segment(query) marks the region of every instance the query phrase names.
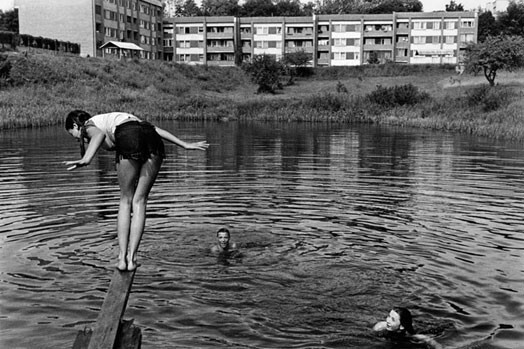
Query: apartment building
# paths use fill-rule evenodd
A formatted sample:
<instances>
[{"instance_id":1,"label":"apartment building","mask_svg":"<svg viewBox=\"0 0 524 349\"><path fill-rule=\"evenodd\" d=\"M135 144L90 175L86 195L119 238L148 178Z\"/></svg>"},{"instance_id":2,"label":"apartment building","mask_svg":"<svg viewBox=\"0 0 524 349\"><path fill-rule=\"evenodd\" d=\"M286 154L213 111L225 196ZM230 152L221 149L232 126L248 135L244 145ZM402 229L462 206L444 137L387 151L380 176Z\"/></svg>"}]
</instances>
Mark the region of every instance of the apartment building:
<instances>
[{"instance_id":1,"label":"apartment building","mask_svg":"<svg viewBox=\"0 0 524 349\"><path fill-rule=\"evenodd\" d=\"M300 50L312 54L311 66L353 66L366 64L370 62L391 62L411 64L459 64L466 45L477 40L478 17L476 12L432 12L428 13L358 14L338 15L319 15L311 17L259 17L247 18L225 17L177 17L164 20L164 48L166 60L195 64L230 65L251 59L252 55L265 54L273 55L278 61L286 53Z\"/></svg>"},{"instance_id":2,"label":"apartment building","mask_svg":"<svg viewBox=\"0 0 524 349\"><path fill-rule=\"evenodd\" d=\"M163 9L161 0L17 0L20 33L35 36L39 36L77 43L81 45L81 56L114 56L119 57L123 54L127 56L134 55L148 59L163 59L162 25L163 19ZM106 49L100 47L109 42L114 42L116 45L105 45ZM117 46L119 42L125 42L121 49Z\"/></svg>"}]
</instances>

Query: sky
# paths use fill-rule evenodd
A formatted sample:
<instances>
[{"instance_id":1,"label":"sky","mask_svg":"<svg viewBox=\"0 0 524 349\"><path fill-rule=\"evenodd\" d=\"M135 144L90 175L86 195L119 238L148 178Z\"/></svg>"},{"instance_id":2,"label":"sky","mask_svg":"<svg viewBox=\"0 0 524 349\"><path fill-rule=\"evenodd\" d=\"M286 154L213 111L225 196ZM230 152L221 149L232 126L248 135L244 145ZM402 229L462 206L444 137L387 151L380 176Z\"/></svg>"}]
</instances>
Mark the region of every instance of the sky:
<instances>
[{"instance_id":1,"label":"sky","mask_svg":"<svg viewBox=\"0 0 524 349\"><path fill-rule=\"evenodd\" d=\"M420 0L423 5L424 12L431 12L440 10L443 11L445 10L445 5L449 5L451 0ZM480 6L485 9L487 4L488 0L455 0L455 4L462 4L465 10L471 10L476 9Z\"/></svg>"},{"instance_id":2,"label":"sky","mask_svg":"<svg viewBox=\"0 0 524 349\"><path fill-rule=\"evenodd\" d=\"M424 12L430 12L440 10L445 10L445 5L450 3L451 0L421 0ZM488 0L454 0L458 4L462 4L465 10L469 10L476 9L480 6L484 9ZM4 11L12 9L14 0L0 0L0 10Z\"/></svg>"},{"instance_id":3,"label":"sky","mask_svg":"<svg viewBox=\"0 0 524 349\"><path fill-rule=\"evenodd\" d=\"M5 11L11 10L12 9L14 4L14 0L0 0L0 10Z\"/></svg>"}]
</instances>

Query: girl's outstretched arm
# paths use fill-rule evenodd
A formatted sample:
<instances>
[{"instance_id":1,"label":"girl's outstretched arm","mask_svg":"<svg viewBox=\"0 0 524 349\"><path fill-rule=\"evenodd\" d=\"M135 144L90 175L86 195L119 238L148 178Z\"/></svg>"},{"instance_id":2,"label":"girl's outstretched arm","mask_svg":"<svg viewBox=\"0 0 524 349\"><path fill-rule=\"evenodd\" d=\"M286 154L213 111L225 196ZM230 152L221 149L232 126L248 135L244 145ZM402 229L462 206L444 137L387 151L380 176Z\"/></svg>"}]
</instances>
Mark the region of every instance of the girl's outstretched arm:
<instances>
[{"instance_id":1,"label":"girl's outstretched arm","mask_svg":"<svg viewBox=\"0 0 524 349\"><path fill-rule=\"evenodd\" d=\"M89 144L87 149L82 159L74 161L65 161L64 164L68 166L67 170L73 170L79 167L87 166L92 160L96 154L96 153L103 143L105 139L105 134L99 129L95 127L90 127L86 130L90 138Z\"/></svg>"},{"instance_id":2,"label":"girl's outstretched arm","mask_svg":"<svg viewBox=\"0 0 524 349\"><path fill-rule=\"evenodd\" d=\"M183 141L172 134L168 131L167 131L155 126L155 129L161 138L179 146L185 149L192 150L206 150L209 146L209 144L205 141L190 143Z\"/></svg>"},{"instance_id":3,"label":"girl's outstretched arm","mask_svg":"<svg viewBox=\"0 0 524 349\"><path fill-rule=\"evenodd\" d=\"M416 334L412 336L412 337L417 340L425 343L429 346L434 349L442 349L443 347L442 345L437 342L432 338L426 335L422 334Z\"/></svg>"}]
</instances>

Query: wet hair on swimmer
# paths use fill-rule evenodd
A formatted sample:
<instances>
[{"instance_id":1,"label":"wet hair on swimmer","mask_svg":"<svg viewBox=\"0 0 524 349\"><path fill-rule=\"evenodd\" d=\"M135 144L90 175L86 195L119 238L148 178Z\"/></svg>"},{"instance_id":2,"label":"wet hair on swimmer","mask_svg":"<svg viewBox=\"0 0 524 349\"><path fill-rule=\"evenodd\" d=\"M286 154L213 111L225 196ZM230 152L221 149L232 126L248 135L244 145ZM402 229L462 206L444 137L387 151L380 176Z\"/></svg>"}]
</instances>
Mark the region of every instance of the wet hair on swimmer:
<instances>
[{"instance_id":1,"label":"wet hair on swimmer","mask_svg":"<svg viewBox=\"0 0 524 349\"><path fill-rule=\"evenodd\" d=\"M84 142L85 134L85 130L84 126L85 122L91 118L90 114L84 111L80 110L74 110L69 113L66 118L65 123L65 129L68 131L74 128L74 124L77 124L79 128L82 135L79 140L80 146L80 153L83 158L85 151L85 140Z\"/></svg>"},{"instance_id":2,"label":"wet hair on swimmer","mask_svg":"<svg viewBox=\"0 0 524 349\"><path fill-rule=\"evenodd\" d=\"M228 229L226 228L220 228L217 232L216 234L218 238L219 233L223 232L227 233L228 237L230 237L230 233Z\"/></svg>"},{"instance_id":3,"label":"wet hair on swimmer","mask_svg":"<svg viewBox=\"0 0 524 349\"><path fill-rule=\"evenodd\" d=\"M404 327L405 331L409 333L410 334L414 334L415 332L412 323L412 316L410 312L407 308L401 307L394 307L393 310L399 314L400 320L400 324Z\"/></svg>"}]
</instances>

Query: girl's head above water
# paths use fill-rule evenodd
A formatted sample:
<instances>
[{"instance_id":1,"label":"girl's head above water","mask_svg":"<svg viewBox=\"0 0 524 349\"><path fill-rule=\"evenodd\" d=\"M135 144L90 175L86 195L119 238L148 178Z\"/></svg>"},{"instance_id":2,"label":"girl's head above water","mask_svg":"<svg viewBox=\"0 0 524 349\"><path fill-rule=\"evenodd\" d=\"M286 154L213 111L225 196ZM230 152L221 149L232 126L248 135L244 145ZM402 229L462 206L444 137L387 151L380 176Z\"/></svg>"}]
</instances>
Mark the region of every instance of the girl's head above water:
<instances>
[{"instance_id":1,"label":"girl's head above water","mask_svg":"<svg viewBox=\"0 0 524 349\"><path fill-rule=\"evenodd\" d=\"M414 331L412 323L412 316L410 312L407 308L399 307L394 307L389 313L387 317L385 322L382 321L384 329L390 332L405 333L414 334Z\"/></svg>"}]
</instances>

